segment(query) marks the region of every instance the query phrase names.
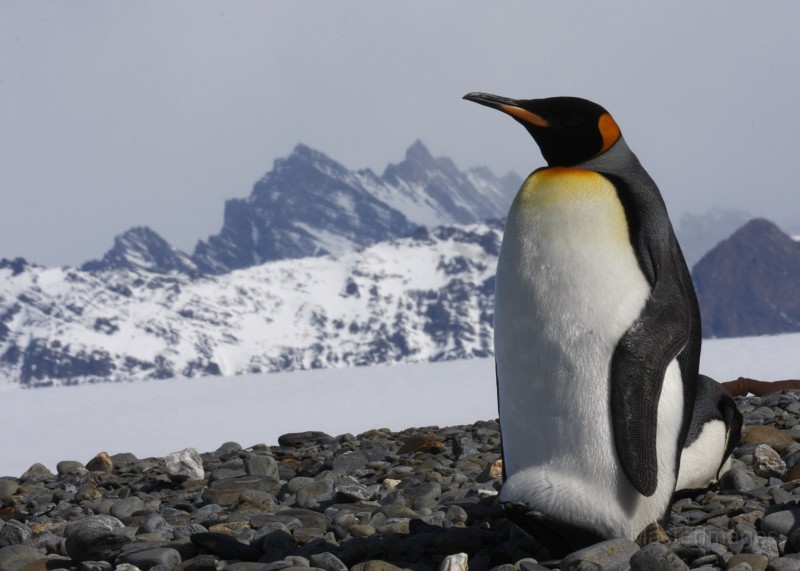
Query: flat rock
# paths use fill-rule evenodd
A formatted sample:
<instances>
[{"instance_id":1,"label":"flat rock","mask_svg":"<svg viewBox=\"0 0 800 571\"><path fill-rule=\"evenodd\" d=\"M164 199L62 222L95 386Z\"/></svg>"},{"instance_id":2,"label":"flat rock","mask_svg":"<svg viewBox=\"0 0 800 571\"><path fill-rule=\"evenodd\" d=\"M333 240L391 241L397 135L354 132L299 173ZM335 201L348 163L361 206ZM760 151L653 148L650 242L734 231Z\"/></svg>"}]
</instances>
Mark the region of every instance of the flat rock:
<instances>
[{"instance_id":1,"label":"flat rock","mask_svg":"<svg viewBox=\"0 0 800 571\"><path fill-rule=\"evenodd\" d=\"M567 555L561 562L558 568L562 571L586 571L593 568L599 571L621 571L627 567L632 556L639 550L639 546L633 541L626 539L613 539L598 543Z\"/></svg>"},{"instance_id":2,"label":"flat rock","mask_svg":"<svg viewBox=\"0 0 800 571\"><path fill-rule=\"evenodd\" d=\"M133 513L144 510L146 507L145 502L137 496L129 496L129 497L115 501L112 505L110 509L109 515L113 516L121 521L125 522L130 519Z\"/></svg>"},{"instance_id":3,"label":"flat rock","mask_svg":"<svg viewBox=\"0 0 800 571\"><path fill-rule=\"evenodd\" d=\"M751 567L752 571L766 571L769 560L766 556L759 554L740 553L732 556L728 561L725 569L730 570L743 563L747 564Z\"/></svg>"},{"instance_id":4,"label":"flat rock","mask_svg":"<svg viewBox=\"0 0 800 571\"><path fill-rule=\"evenodd\" d=\"M164 570L170 570L181 563L181 555L177 550L170 548L157 548L130 552L120 555L116 560L116 564L126 563L137 567L142 571L147 571L156 566Z\"/></svg>"},{"instance_id":5,"label":"flat rock","mask_svg":"<svg viewBox=\"0 0 800 571\"><path fill-rule=\"evenodd\" d=\"M304 431L306 432L289 433L279 436L278 443L280 446L293 447L297 447L302 446L322 440L326 440L331 438L328 434L318 431Z\"/></svg>"},{"instance_id":6,"label":"flat rock","mask_svg":"<svg viewBox=\"0 0 800 571\"><path fill-rule=\"evenodd\" d=\"M772 426L760 425L746 427L743 431L740 440L740 445L776 442L790 442L794 441L793 437L789 434Z\"/></svg>"}]
</instances>

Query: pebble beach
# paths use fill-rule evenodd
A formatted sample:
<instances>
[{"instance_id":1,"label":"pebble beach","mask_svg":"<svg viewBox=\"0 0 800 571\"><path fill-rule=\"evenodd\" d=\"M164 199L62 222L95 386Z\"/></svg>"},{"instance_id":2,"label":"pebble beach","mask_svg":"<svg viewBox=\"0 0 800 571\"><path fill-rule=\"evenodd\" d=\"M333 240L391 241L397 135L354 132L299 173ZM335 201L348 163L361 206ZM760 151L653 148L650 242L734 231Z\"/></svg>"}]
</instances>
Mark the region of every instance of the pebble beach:
<instances>
[{"instance_id":1,"label":"pebble beach","mask_svg":"<svg viewBox=\"0 0 800 571\"><path fill-rule=\"evenodd\" d=\"M462 426L414 428L394 433L386 428L336 436L318 432L285 433L276 445L227 442L211 453L187 448L162 457L142 458L120 451L100 452L93 458L58 462L55 473L38 463L22 474L0 476L0 571L38 571L62 569L73 571L186 571L264 571L321 569L329 571L457 570L535 571L544 569L581 570L800 570L800 390L736 398L746 422L742 438L733 455L733 466L712 489L691 492L676 500L663 526L653 526L637 541L613 539L564 555L514 525L497 499L502 480L499 426L492 420Z\"/></svg>"}]
</instances>

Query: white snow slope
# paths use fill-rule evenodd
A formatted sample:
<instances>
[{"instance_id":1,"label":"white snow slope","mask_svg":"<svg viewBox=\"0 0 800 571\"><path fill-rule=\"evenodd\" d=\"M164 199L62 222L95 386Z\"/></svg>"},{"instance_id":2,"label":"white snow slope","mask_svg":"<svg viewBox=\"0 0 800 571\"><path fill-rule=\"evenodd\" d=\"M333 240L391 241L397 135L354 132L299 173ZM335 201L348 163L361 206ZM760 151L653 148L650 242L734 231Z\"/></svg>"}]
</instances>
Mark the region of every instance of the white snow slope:
<instances>
[{"instance_id":1,"label":"white snow slope","mask_svg":"<svg viewBox=\"0 0 800 571\"><path fill-rule=\"evenodd\" d=\"M187 447L209 452L229 440L248 446L260 443L273 445L282 433L319 429L333 435L385 427L395 430L417 426L464 424L497 417L493 359L471 359L450 362L349 368L227 377L213 377L58 387L30 391L13 386L0 386L5 434L0 452L0 475L18 476L38 461L55 471L56 462L67 459L88 462L97 452L131 452L140 457L162 456ZM704 341L701 371L723 382L746 375L763 380L800 378L800 368L796 356L800 333L777 336Z\"/></svg>"},{"instance_id":2,"label":"white snow slope","mask_svg":"<svg viewBox=\"0 0 800 571\"><path fill-rule=\"evenodd\" d=\"M434 361L491 355L491 316L493 309L493 279L501 234L500 223L440 228L414 237L385 242L338 257L316 257L274 262L221 275L193 279L180 274L165 275L141 271L86 272L71 268L0 268L0 384L45 385L240 374L376 364L385 362Z\"/></svg>"}]
</instances>

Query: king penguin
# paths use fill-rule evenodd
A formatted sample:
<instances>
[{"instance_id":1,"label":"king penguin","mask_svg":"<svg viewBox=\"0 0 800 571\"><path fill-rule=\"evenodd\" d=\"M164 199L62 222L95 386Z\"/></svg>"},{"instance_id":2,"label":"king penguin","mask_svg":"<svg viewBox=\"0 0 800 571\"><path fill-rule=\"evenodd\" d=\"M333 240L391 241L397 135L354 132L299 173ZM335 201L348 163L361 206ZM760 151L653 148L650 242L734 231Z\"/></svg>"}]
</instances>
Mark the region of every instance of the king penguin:
<instances>
[{"instance_id":1,"label":"king penguin","mask_svg":"<svg viewBox=\"0 0 800 571\"><path fill-rule=\"evenodd\" d=\"M743 417L729 391L719 383L706 375L700 374L698 378L697 396L688 434L684 444L676 491L703 489L717 481L720 475L729 469L731 464L730 455L740 439Z\"/></svg>"},{"instance_id":2,"label":"king penguin","mask_svg":"<svg viewBox=\"0 0 800 571\"><path fill-rule=\"evenodd\" d=\"M677 482L682 450L689 430L696 396L701 337L699 309L690 276L658 188L624 140L616 121L601 105L573 97L519 100L483 93L470 93L463 98L506 113L528 129L548 165L528 175L512 204L507 220L497 268L494 326L498 400L505 476L500 501L523 508L555 528L565 528L589 538L636 537L647 525L665 518Z\"/></svg>"}]
</instances>

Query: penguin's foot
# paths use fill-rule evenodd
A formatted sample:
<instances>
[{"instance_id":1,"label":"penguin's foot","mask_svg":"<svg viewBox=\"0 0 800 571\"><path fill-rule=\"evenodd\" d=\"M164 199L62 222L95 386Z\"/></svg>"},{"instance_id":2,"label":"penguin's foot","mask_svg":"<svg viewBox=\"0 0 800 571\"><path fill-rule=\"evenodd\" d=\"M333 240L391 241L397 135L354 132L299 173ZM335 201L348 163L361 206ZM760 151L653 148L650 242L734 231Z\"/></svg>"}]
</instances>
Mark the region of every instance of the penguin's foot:
<instances>
[{"instance_id":1,"label":"penguin's foot","mask_svg":"<svg viewBox=\"0 0 800 571\"><path fill-rule=\"evenodd\" d=\"M566 523L539 511L531 510L523 504L515 502L507 502L502 504L509 519L526 533L547 547L553 557L562 557L577 550L599 542L605 539L592 531L574 524Z\"/></svg>"}]
</instances>

